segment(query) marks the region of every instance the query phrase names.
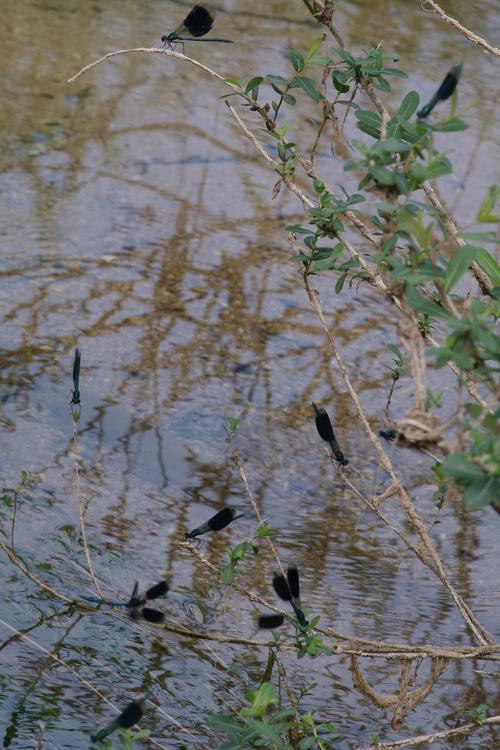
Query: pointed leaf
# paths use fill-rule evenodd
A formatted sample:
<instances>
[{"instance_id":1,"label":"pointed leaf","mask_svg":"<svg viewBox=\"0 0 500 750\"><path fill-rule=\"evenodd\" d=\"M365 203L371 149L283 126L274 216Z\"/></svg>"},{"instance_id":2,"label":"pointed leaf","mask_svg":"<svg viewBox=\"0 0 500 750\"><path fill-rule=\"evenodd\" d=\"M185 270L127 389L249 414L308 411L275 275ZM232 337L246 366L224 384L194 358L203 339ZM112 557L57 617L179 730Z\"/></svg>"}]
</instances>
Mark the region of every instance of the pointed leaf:
<instances>
[{"instance_id":1,"label":"pointed leaf","mask_svg":"<svg viewBox=\"0 0 500 750\"><path fill-rule=\"evenodd\" d=\"M448 292L457 284L460 279L470 266L475 259L477 254L477 249L473 246L469 245L465 245L458 248L454 253L447 267L444 285L445 291Z\"/></svg>"},{"instance_id":2,"label":"pointed leaf","mask_svg":"<svg viewBox=\"0 0 500 750\"><path fill-rule=\"evenodd\" d=\"M476 247L476 257L475 259L477 263L482 269L497 286L500 285L500 267L496 261L487 250L481 247Z\"/></svg>"},{"instance_id":3,"label":"pointed leaf","mask_svg":"<svg viewBox=\"0 0 500 750\"><path fill-rule=\"evenodd\" d=\"M419 105L420 99L419 94L415 91L410 91L404 98L400 106L398 114L404 119L409 120L412 116L417 110Z\"/></svg>"}]
</instances>

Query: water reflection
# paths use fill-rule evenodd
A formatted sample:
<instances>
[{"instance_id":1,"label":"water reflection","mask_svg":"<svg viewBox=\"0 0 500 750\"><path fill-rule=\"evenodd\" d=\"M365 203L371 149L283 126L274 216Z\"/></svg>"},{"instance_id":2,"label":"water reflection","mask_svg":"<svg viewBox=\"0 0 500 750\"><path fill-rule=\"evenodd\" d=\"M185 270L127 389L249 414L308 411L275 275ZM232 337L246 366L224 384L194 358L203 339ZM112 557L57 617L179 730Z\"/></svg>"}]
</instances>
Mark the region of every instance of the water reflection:
<instances>
[{"instance_id":1,"label":"water reflection","mask_svg":"<svg viewBox=\"0 0 500 750\"><path fill-rule=\"evenodd\" d=\"M111 595L130 590L140 568L142 584L166 574L173 582L172 622L255 636L254 611L246 599L213 587L204 567L178 544L187 530L228 503L245 504L246 497L221 426L229 415L242 420L238 444L260 512L278 529L283 560L300 566L308 606L340 630L367 637L468 644L470 639L448 597L350 495L332 473L316 434L309 402L316 399L327 407L360 483L368 491L380 482L380 471L363 438L316 319L309 308L286 242L285 227L301 217L296 202L283 192L270 203L273 178L236 131L219 97L223 89L187 65L148 56L122 57L96 69L69 89L64 81L82 65L111 49L155 43L187 4L124 1L119 4L43 3L24 0L3 9L4 41L1 67L0 180L3 207L1 283L0 417L4 484L12 487L20 470L34 472L36 485L18 510L17 549L48 583L64 592L89 590L79 539L69 398L73 349L82 349L80 442L82 490L88 509L88 532L96 572ZM205 716L241 704L242 689L255 684L265 667L265 654L164 634L110 612L69 613L27 581L2 556L0 566L7 585L4 616L120 705L154 683L163 688L158 701L170 719L158 714L150 726L165 748L210 744ZM408 84L428 95L453 61L464 59L463 103L475 97L480 124L461 136L460 149L475 156L473 163L460 160L449 191L458 208L473 212L486 186L498 177L489 149L497 135L494 63L431 16L394 1L344 3L338 10L341 28L356 49L383 40L412 71ZM79 679L29 644L1 630L6 679L0 682L4 747L25 748L43 718L49 747L86 747L97 716L106 722L107 711ZM217 32L239 40L230 53L211 44L191 53L226 75L285 73L287 46L307 47L316 33L300 5L274 0L243 9L231 1L218 9ZM317 280L328 318L374 422L380 419L387 393L386 342L396 339L391 318L369 290L335 297L329 280ZM476 606L486 627L498 634L498 574L495 561L496 533L477 516L465 519L459 502L447 510L435 536L464 596ZM387 721L353 690L347 659L310 661L308 678L319 683L310 705L336 724L346 746L365 743ZM499 685L461 661L444 673L429 700L408 717L404 733L427 731L481 701L495 705ZM426 457L393 450L396 467L406 473L417 505L433 517L423 477L428 470ZM218 567L225 566L227 543L251 536L255 524L249 516L206 542L202 552ZM245 566L245 586L269 598L269 577L261 574L273 564L265 548ZM494 39L500 23L494 1L474 3L475 31ZM398 670L383 661L367 667L368 676L389 691ZM327 144L317 160L334 182L344 182L340 162L329 160ZM291 681L304 682L304 663L287 658ZM480 747L494 750L496 730L490 729ZM460 0L453 11L467 18L471 4ZM404 408L404 390L398 391L395 408Z\"/></svg>"}]
</instances>

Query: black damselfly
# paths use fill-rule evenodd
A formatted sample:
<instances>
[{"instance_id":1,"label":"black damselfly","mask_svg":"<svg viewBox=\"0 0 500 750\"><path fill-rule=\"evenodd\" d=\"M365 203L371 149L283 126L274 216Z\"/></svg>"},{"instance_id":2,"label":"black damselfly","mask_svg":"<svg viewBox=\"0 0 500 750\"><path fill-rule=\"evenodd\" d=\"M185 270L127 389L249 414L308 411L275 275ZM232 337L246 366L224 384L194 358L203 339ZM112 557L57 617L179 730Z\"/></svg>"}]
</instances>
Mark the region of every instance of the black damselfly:
<instances>
[{"instance_id":1,"label":"black damselfly","mask_svg":"<svg viewBox=\"0 0 500 750\"><path fill-rule=\"evenodd\" d=\"M79 384L80 377L81 355L80 349L76 348L74 355L73 371L72 375L73 383L73 390L71 396L71 405L80 405L80 389L79 391L80 383Z\"/></svg>"},{"instance_id":2,"label":"black damselfly","mask_svg":"<svg viewBox=\"0 0 500 750\"><path fill-rule=\"evenodd\" d=\"M161 37L164 46L172 50L176 42L195 41L230 43L234 40L211 37L207 39L202 39L212 28L214 21L215 13L210 7L204 4L196 4L187 15L181 25L177 27L174 31Z\"/></svg>"},{"instance_id":3,"label":"black damselfly","mask_svg":"<svg viewBox=\"0 0 500 750\"><path fill-rule=\"evenodd\" d=\"M83 596L84 601L112 606L125 608L132 619L143 619L149 622L158 623L164 622L165 614L159 610L145 606L147 602L155 600L165 595L169 589L167 581L161 581L148 589L143 593L139 593L139 586L137 582L134 585L130 599L126 601L99 598L94 596Z\"/></svg>"},{"instance_id":4,"label":"black damselfly","mask_svg":"<svg viewBox=\"0 0 500 750\"><path fill-rule=\"evenodd\" d=\"M329 416L325 409L321 407L318 407L313 401L312 405L315 412L315 421L317 430L321 438L325 441L329 443L333 454L335 458L342 466L346 466L349 462L344 456L337 442Z\"/></svg>"},{"instance_id":5,"label":"black damselfly","mask_svg":"<svg viewBox=\"0 0 500 750\"><path fill-rule=\"evenodd\" d=\"M142 699L131 701L126 707L116 718L109 722L106 726L90 737L92 742L99 742L118 729L124 729L131 728L140 721L143 715L143 705L153 693L149 691Z\"/></svg>"},{"instance_id":6,"label":"black damselfly","mask_svg":"<svg viewBox=\"0 0 500 750\"><path fill-rule=\"evenodd\" d=\"M220 530L228 526L233 521L243 516L245 514L240 514L236 515L236 511L231 507L227 506L213 516L205 523L201 526L196 528L189 532L185 533L185 538L188 539L195 539L194 538L210 532Z\"/></svg>"},{"instance_id":7,"label":"black damselfly","mask_svg":"<svg viewBox=\"0 0 500 750\"><path fill-rule=\"evenodd\" d=\"M417 113L417 117L421 119L426 118L440 101L444 101L451 97L456 88L462 72L462 62L452 67L446 75L437 91L426 105Z\"/></svg>"},{"instance_id":8,"label":"black damselfly","mask_svg":"<svg viewBox=\"0 0 500 750\"><path fill-rule=\"evenodd\" d=\"M298 568L294 565L288 567L286 576L275 572L273 579L273 586L277 594L281 599L290 603L299 623L302 628L306 629L309 624L305 617L302 607L300 597L300 585ZM284 620L284 616L280 614L274 614L260 616L258 620L259 627L266 629L271 629L276 628L283 624Z\"/></svg>"}]
</instances>

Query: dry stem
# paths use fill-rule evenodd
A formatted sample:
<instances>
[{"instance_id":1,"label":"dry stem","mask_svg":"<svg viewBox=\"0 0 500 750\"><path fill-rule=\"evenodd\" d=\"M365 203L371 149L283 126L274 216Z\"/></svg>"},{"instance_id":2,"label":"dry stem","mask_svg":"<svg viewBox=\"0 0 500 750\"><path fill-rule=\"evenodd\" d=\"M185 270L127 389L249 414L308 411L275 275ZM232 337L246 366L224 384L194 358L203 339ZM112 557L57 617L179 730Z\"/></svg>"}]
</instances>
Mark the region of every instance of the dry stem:
<instances>
[{"instance_id":1,"label":"dry stem","mask_svg":"<svg viewBox=\"0 0 500 750\"><path fill-rule=\"evenodd\" d=\"M88 567L88 571L96 589L97 593L100 598L104 598L103 594L101 590L93 569L86 533L85 518L85 513L81 497L80 475L79 468L80 461L77 426L77 421L73 415L72 419L73 429L73 448L75 463L75 490L80 522L81 535Z\"/></svg>"},{"instance_id":2,"label":"dry stem","mask_svg":"<svg viewBox=\"0 0 500 750\"><path fill-rule=\"evenodd\" d=\"M422 744L426 744L440 740L447 739L459 735L467 735L480 730L482 727L500 724L500 715L495 715L484 720L481 725L472 722L450 729L437 732L433 734L421 735L393 742L376 742L368 746L355 748L355 750L393 750L397 748L402 748L411 747Z\"/></svg>"},{"instance_id":3,"label":"dry stem","mask_svg":"<svg viewBox=\"0 0 500 750\"><path fill-rule=\"evenodd\" d=\"M468 29L455 19L445 13L439 5L433 0L425 0L421 7L425 10L424 4L430 6L431 10L441 17L443 20L451 25L459 31L470 41L482 47L486 51L497 56L500 56L500 49L492 46L483 38Z\"/></svg>"}]
</instances>

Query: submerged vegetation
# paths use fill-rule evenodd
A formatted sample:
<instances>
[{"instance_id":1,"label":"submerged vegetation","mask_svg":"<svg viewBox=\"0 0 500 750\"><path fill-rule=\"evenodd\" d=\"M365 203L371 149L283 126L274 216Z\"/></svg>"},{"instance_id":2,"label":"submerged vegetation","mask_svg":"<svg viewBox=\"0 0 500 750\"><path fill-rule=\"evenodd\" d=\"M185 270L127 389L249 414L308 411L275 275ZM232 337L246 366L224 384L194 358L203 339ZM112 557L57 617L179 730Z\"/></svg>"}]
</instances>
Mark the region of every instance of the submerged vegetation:
<instances>
[{"instance_id":1,"label":"submerged vegetation","mask_svg":"<svg viewBox=\"0 0 500 750\"><path fill-rule=\"evenodd\" d=\"M146 606L167 594L172 586L163 579L140 595L138 583L127 601L108 599L94 571L85 522L88 505L81 492L78 420L86 398L79 349L75 351L71 400L75 495L80 517L80 540L96 596L74 595L52 579L42 562L22 556L15 545L15 524L20 513L29 513L29 475L23 474L16 488L4 490L2 501L11 523L1 529L0 546L7 558L42 591L84 617L90 612L124 611L136 626L152 626L152 640L169 631L180 638L254 649L259 658L268 653L259 682L244 691L246 701L206 717L208 741L192 733L187 716L187 745L234 750L253 747L334 750L344 746L336 722L343 709L333 707L327 721L314 709L316 684L296 684L287 672L286 657L349 661L354 688L376 707L391 712L391 729L403 729L407 713L429 697L440 675L463 660L480 659L493 667L499 662L500 646L466 601L441 556L433 531L442 509L455 493L463 493L464 510L482 509L491 516L500 496L500 416L499 399L500 345L496 327L500 311L500 269L490 248L498 243L500 187L492 186L484 197L472 225L461 229L440 194L440 181L454 171L448 148L469 125L459 93L460 62L448 73L432 99L422 109L419 93L408 89L396 106L390 82L408 77L381 45L356 57L344 43L334 22L335 3L303 0L322 30L307 50L290 49L288 76L260 70L245 78L223 77L172 48L176 41L188 41L189 23L192 10L181 27L164 38L163 54L197 65L224 85L228 112L274 175L273 198L286 189L297 197L302 218L288 226L282 242L288 243L301 285L324 331L326 341L362 429L383 474L380 488L369 495L359 487L359 465L353 450L344 457L327 411L313 403L315 424L320 438L328 444L327 460L337 482L374 515L440 584L463 618L474 645L383 642L375 633L343 633L302 605L298 566L282 563L278 548L281 533L262 517L237 446L238 430L245 428L236 417L227 419L228 450L242 481L245 500L244 515L228 504L178 541L215 585L268 609L258 612L259 638L251 638L202 627L175 624L165 612ZM355 386L355 374L345 361L315 285L326 278L331 294L351 298L363 284L382 298L398 320L398 340L387 343L390 378L385 411L373 425ZM131 730L143 717L143 706L163 713L152 691L141 689L144 697L133 700L116 718L105 717L90 739L101 748L112 748L108 735L120 732L124 748L146 740L154 747L167 747L152 737L155 727L154 710L147 710L147 730ZM403 748L468 734L500 724L496 710L483 703L473 709L467 721L435 733L392 742L373 735L365 750ZM398 473L388 446L394 452L408 448L428 457L427 491L433 499L433 517L423 516ZM255 515L254 533L228 550L225 566L204 555L203 538L229 527L238 535L238 519ZM397 667L398 685L388 693L364 671L363 660L388 659ZM342 183L332 184L329 170L317 166L319 149L326 140L338 156L344 154ZM244 575L251 560L287 608L250 591ZM411 379L412 393L406 397L407 412L399 417L391 413L392 396L403 373ZM451 416L441 417L442 395L431 390L428 374L443 369L449 401L455 401ZM306 144L293 112L300 99L315 127L313 143ZM75 678L102 700L98 684L74 672ZM48 654L60 666L73 668L60 656ZM359 131L359 138L347 136L349 122ZM419 673L423 659L430 664L426 678ZM324 446L317 440L318 455Z\"/></svg>"}]
</instances>

